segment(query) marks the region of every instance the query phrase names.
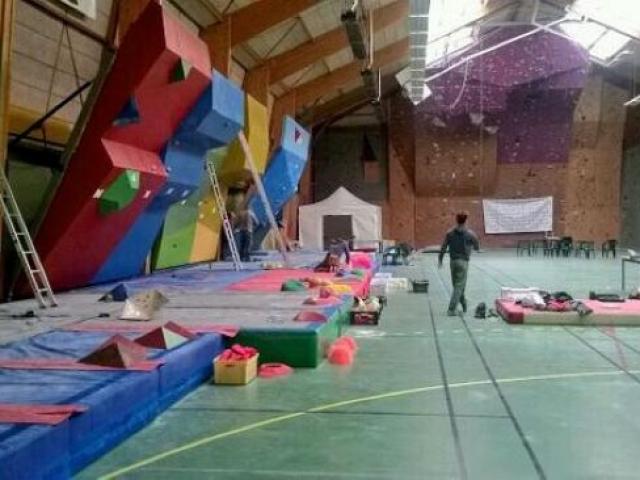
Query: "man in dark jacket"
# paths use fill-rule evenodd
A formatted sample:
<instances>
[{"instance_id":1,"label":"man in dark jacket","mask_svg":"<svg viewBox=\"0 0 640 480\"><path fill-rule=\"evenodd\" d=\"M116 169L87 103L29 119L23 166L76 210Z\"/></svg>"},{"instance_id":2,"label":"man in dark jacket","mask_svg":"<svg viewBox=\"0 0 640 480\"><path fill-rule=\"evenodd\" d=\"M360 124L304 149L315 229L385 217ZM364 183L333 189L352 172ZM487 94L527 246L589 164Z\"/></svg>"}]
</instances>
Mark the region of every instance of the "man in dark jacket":
<instances>
[{"instance_id":1,"label":"man in dark jacket","mask_svg":"<svg viewBox=\"0 0 640 480\"><path fill-rule=\"evenodd\" d=\"M460 213L456 215L457 226L448 231L443 242L439 255L438 262L440 268L442 267L444 255L449 249L450 260L451 276L453 289L449 305L448 312L448 316L455 316L458 303L462 306L463 312L467 312L467 304L465 296L465 291L467 278L468 266L472 247L475 251L479 251L479 243L475 234L470 230L466 228L467 213Z\"/></svg>"}]
</instances>

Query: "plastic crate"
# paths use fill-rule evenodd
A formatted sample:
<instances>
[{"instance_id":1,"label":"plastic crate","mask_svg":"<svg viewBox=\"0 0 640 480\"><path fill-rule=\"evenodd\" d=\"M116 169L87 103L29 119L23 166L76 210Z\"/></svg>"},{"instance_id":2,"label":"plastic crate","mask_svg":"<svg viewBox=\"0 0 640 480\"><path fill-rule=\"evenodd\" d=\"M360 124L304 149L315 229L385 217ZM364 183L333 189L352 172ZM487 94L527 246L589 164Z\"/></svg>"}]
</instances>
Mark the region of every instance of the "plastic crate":
<instances>
[{"instance_id":1,"label":"plastic crate","mask_svg":"<svg viewBox=\"0 0 640 480\"><path fill-rule=\"evenodd\" d=\"M256 378L259 353L251 358L246 360L222 360L217 357L214 361L214 380L215 384L239 385L243 385L247 384Z\"/></svg>"},{"instance_id":2,"label":"plastic crate","mask_svg":"<svg viewBox=\"0 0 640 480\"><path fill-rule=\"evenodd\" d=\"M378 311L374 312L350 311L350 321L351 325L367 326L378 325L382 309Z\"/></svg>"},{"instance_id":3,"label":"plastic crate","mask_svg":"<svg viewBox=\"0 0 640 480\"><path fill-rule=\"evenodd\" d=\"M412 288L414 293L428 293L429 285L429 281L427 280L413 280L412 283Z\"/></svg>"}]
</instances>

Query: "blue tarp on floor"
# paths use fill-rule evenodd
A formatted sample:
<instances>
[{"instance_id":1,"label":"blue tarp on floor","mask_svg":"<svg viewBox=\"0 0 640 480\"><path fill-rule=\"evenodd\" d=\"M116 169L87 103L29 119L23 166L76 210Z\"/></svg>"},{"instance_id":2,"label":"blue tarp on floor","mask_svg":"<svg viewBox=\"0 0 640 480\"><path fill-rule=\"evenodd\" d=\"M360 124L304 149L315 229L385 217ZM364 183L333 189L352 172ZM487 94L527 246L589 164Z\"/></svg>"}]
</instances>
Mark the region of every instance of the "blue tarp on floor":
<instances>
[{"instance_id":1,"label":"blue tarp on floor","mask_svg":"<svg viewBox=\"0 0 640 480\"><path fill-rule=\"evenodd\" d=\"M144 426L176 400L211 376L213 358L222 351L223 345L220 335L207 334L169 351L152 350L151 358L162 358L164 365L151 372L8 370L0 370L0 403L51 404L79 404L87 406L88 410L56 426L0 424L0 478L14 479L67 478ZM111 335L104 333L96 333L52 331L0 348L0 358L80 358L93 350Z\"/></svg>"}]
</instances>

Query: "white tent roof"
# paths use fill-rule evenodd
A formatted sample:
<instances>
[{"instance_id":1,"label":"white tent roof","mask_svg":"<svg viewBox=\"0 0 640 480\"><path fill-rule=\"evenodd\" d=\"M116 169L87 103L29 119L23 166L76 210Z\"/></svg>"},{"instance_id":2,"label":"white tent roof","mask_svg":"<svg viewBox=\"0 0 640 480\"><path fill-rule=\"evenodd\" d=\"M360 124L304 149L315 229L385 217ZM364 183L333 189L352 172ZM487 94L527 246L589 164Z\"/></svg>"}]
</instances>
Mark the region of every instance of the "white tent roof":
<instances>
[{"instance_id":1,"label":"white tent roof","mask_svg":"<svg viewBox=\"0 0 640 480\"><path fill-rule=\"evenodd\" d=\"M323 250L323 217L327 215L350 215L352 219L352 227L355 240L361 242L382 240L382 210L379 206L365 202L351 193L345 187L340 187L329 197L317 203L301 206L299 212L300 244L306 248Z\"/></svg>"}]
</instances>

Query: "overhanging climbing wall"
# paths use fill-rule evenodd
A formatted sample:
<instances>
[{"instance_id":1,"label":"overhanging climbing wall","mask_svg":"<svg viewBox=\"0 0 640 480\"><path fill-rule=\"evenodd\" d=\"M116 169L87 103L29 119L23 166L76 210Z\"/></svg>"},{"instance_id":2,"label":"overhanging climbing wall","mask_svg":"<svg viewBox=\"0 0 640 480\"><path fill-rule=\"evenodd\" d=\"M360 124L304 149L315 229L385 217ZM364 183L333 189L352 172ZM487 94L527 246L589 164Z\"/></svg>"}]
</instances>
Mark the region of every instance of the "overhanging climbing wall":
<instances>
[{"instance_id":1,"label":"overhanging climbing wall","mask_svg":"<svg viewBox=\"0 0 640 480\"><path fill-rule=\"evenodd\" d=\"M184 170L188 156L192 164L197 164L197 174L190 177L190 188L180 191L179 203L174 202L168 212L164 226L153 255L153 268L167 268L191 263L196 243L200 252L196 256L200 261L212 258L215 253L215 243L208 249L203 244L205 238L196 239L199 234L211 239L208 227L203 230L202 223L215 229L213 218L214 210L204 211L207 205L211 205L213 199L208 195L211 189L205 173L204 159L208 151L214 149L218 150L231 142L244 126L244 93L234 84L219 73L214 72L212 83L203 96L192 113L181 126L165 155L165 160L168 164L173 149L177 161L167 169L171 172ZM209 250L206 255L203 251Z\"/></svg>"},{"instance_id":2,"label":"overhanging climbing wall","mask_svg":"<svg viewBox=\"0 0 640 480\"><path fill-rule=\"evenodd\" d=\"M291 118L287 116L284 120L283 131L280 145L275 152L262 179L267 196L274 214L279 213L291 197L296 193L298 185L309 155L310 134ZM255 196L250 200L250 207L262 227L268 225L268 218L263 205L259 197Z\"/></svg>"},{"instance_id":3,"label":"overhanging climbing wall","mask_svg":"<svg viewBox=\"0 0 640 480\"><path fill-rule=\"evenodd\" d=\"M205 44L179 22L164 12L160 5L152 1L126 35L100 94L77 149L71 158L65 173L36 237L36 244L53 287L57 289L76 287L90 283L114 249L167 181L167 174L159 154L178 125L191 109L209 82L210 72L209 55Z\"/></svg>"},{"instance_id":4,"label":"overhanging climbing wall","mask_svg":"<svg viewBox=\"0 0 640 480\"><path fill-rule=\"evenodd\" d=\"M183 203L177 209L182 223L188 223L185 228L179 228L180 235L176 236L176 231L172 229L175 221L169 220L165 229L171 231L163 235L164 239L171 237L170 242L163 242L158 252L172 251L166 256L175 257L180 262L175 265L189 263L202 192L207 192L201 186L204 176L204 159L208 150L224 145L236 137L244 122L242 91L215 70L211 82L187 117L182 121L175 134L164 149L163 158L168 180L110 256L94 279L95 283L109 281L139 274L167 215L176 203ZM182 75L175 81L184 81L186 75Z\"/></svg>"},{"instance_id":5,"label":"overhanging climbing wall","mask_svg":"<svg viewBox=\"0 0 640 480\"><path fill-rule=\"evenodd\" d=\"M265 172L269 150L269 135L268 131L269 119L267 108L252 97L246 94L246 122L244 132L252 154L253 160L257 170L261 174ZM230 185L251 179L251 171L239 142L237 138L230 146L227 156L222 163L218 171L218 175L222 183Z\"/></svg>"}]
</instances>

